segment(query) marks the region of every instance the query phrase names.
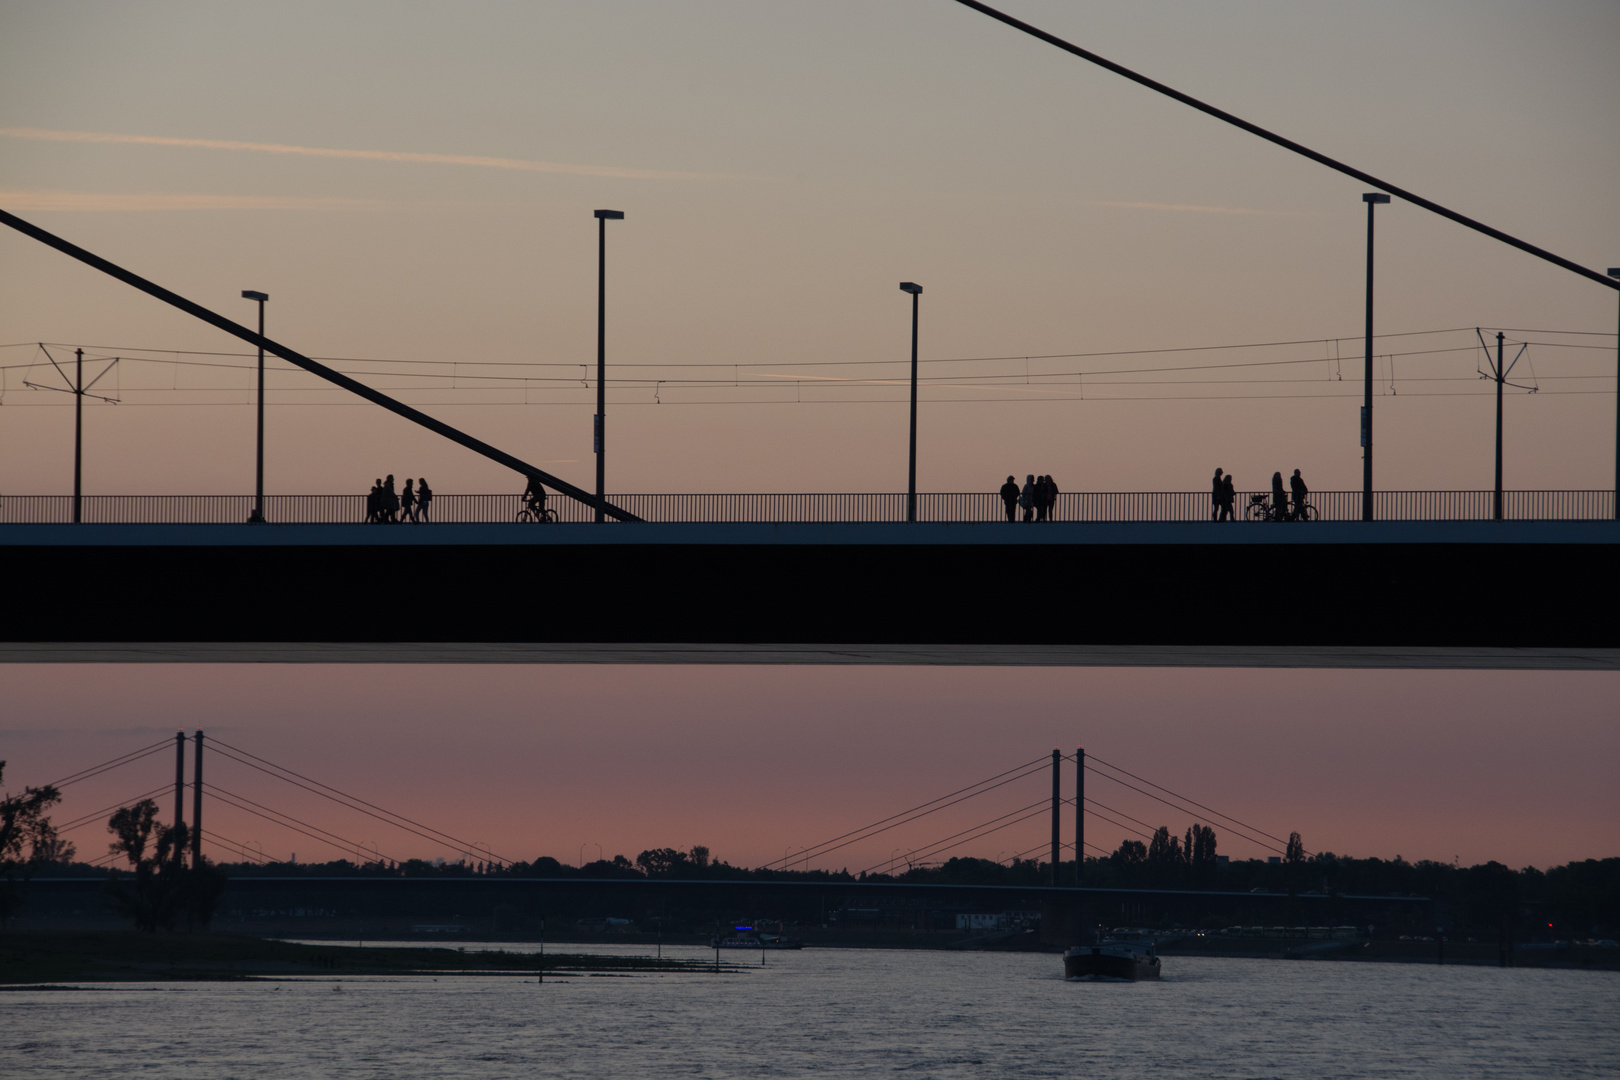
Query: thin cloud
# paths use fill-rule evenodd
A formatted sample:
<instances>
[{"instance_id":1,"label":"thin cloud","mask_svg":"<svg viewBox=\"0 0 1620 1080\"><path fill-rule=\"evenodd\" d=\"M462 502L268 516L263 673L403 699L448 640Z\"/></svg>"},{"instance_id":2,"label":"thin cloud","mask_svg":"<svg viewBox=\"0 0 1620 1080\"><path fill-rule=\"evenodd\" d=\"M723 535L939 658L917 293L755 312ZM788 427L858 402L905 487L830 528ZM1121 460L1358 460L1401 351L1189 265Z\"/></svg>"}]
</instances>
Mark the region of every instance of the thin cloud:
<instances>
[{"instance_id":1,"label":"thin cloud","mask_svg":"<svg viewBox=\"0 0 1620 1080\"><path fill-rule=\"evenodd\" d=\"M391 204L379 200L261 196L231 196L181 193L107 193L48 190L0 190L0 204L11 210L35 211L106 212L207 210L282 210L373 211L387 209Z\"/></svg>"},{"instance_id":2,"label":"thin cloud","mask_svg":"<svg viewBox=\"0 0 1620 1080\"><path fill-rule=\"evenodd\" d=\"M1265 216L1272 212L1243 208L1181 204L1166 204L1146 202L1096 202L1092 204L1100 207L1175 212L1254 216Z\"/></svg>"},{"instance_id":3,"label":"thin cloud","mask_svg":"<svg viewBox=\"0 0 1620 1080\"><path fill-rule=\"evenodd\" d=\"M33 140L86 143L150 145L297 155L303 156L393 162L455 165L608 178L670 180L713 178L723 174L647 170L483 156L327 148L227 140L198 139L15 127L0 128L0 136Z\"/></svg>"}]
</instances>

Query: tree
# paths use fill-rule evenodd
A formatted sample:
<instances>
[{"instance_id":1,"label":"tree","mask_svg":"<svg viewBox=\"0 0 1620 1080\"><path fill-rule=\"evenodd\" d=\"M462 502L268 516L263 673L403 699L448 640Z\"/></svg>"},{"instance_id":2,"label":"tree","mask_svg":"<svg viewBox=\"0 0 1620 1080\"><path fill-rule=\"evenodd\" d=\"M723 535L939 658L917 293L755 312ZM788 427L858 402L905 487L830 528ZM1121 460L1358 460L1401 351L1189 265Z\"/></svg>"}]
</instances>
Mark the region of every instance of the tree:
<instances>
[{"instance_id":1,"label":"tree","mask_svg":"<svg viewBox=\"0 0 1620 1080\"><path fill-rule=\"evenodd\" d=\"M699 869L705 869L709 867L711 859L711 852L707 846L695 845L690 849L689 857L692 864Z\"/></svg>"},{"instance_id":2,"label":"tree","mask_svg":"<svg viewBox=\"0 0 1620 1080\"><path fill-rule=\"evenodd\" d=\"M108 889L116 907L142 931L170 930L183 921L188 928L209 924L226 881L225 874L204 857L197 857L189 867L184 857L190 834L184 823L165 827L157 823L158 806L151 799L117 810L108 821L108 831L115 836L109 851L123 855L131 865L132 879L121 880L114 874L109 877Z\"/></svg>"},{"instance_id":3,"label":"tree","mask_svg":"<svg viewBox=\"0 0 1620 1080\"><path fill-rule=\"evenodd\" d=\"M1304 862L1306 858L1300 835L1297 831L1291 833L1286 846L1284 858L1285 864L1296 865Z\"/></svg>"},{"instance_id":4,"label":"tree","mask_svg":"<svg viewBox=\"0 0 1620 1080\"><path fill-rule=\"evenodd\" d=\"M9 921L20 906L27 881L39 866L47 862L71 860L75 852L72 844L61 840L45 812L61 800L57 788L48 785L39 789L26 787L20 795L7 794L0 798L0 926ZM7 762L0 760L0 778Z\"/></svg>"},{"instance_id":5,"label":"tree","mask_svg":"<svg viewBox=\"0 0 1620 1080\"><path fill-rule=\"evenodd\" d=\"M690 863L687 853L671 848L645 850L636 857L635 865L650 877L675 877Z\"/></svg>"},{"instance_id":6,"label":"tree","mask_svg":"<svg viewBox=\"0 0 1620 1080\"><path fill-rule=\"evenodd\" d=\"M1187 830L1184 843L1184 851L1195 881L1203 881L1212 878L1216 864L1216 834L1211 827L1196 823Z\"/></svg>"},{"instance_id":7,"label":"tree","mask_svg":"<svg viewBox=\"0 0 1620 1080\"><path fill-rule=\"evenodd\" d=\"M1123 866L1137 865L1146 861L1148 856L1148 849L1140 841L1127 839L1123 841L1110 858Z\"/></svg>"}]
</instances>

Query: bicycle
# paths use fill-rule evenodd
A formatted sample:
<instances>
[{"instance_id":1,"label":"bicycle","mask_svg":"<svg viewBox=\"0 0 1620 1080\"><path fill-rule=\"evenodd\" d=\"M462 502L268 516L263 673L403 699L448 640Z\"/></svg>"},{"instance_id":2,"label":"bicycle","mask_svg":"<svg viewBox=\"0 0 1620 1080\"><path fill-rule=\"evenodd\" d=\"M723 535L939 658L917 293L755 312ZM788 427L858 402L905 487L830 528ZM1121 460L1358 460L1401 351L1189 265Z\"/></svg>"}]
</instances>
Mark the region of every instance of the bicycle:
<instances>
[{"instance_id":1,"label":"bicycle","mask_svg":"<svg viewBox=\"0 0 1620 1080\"><path fill-rule=\"evenodd\" d=\"M1319 518L1319 513L1313 505L1305 503L1296 510L1291 510L1286 504L1280 507L1272 507L1269 494L1251 494L1247 517L1250 521L1271 521L1275 522L1314 521Z\"/></svg>"},{"instance_id":2,"label":"bicycle","mask_svg":"<svg viewBox=\"0 0 1620 1080\"><path fill-rule=\"evenodd\" d=\"M515 520L518 523L554 523L558 520L555 510L547 508L536 501L532 501L517 513Z\"/></svg>"}]
</instances>

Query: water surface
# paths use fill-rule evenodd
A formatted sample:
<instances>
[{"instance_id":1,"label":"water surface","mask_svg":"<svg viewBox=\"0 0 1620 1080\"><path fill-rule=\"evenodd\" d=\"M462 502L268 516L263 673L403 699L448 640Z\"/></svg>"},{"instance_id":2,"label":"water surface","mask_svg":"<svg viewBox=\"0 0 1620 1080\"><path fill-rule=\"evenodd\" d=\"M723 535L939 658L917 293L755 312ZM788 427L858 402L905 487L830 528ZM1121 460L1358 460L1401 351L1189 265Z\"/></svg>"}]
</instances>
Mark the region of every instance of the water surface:
<instances>
[{"instance_id":1,"label":"water surface","mask_svg":"<svg viewBox=\"0 0 1620 1080\"><path fill-rule=\"evenodd\" d=\"M1134 985L1063 982L1060 957L1044 955L809 949L768 955L764 968L732 974L551 977L541 986L529 975L300 979L246 983L119 985L70 991L18 990L0 996L0 1073L7 1077L343 1078L654 1077L1130 1077L1293 1078L1615 1076L1620 1056L1620 974L1426 965L1167 957L1162 981ZM665 956L713 957L713 950L666 946ZM758 964L760 954L727 950L724 961Z\"/></svg>"}]
</instances>

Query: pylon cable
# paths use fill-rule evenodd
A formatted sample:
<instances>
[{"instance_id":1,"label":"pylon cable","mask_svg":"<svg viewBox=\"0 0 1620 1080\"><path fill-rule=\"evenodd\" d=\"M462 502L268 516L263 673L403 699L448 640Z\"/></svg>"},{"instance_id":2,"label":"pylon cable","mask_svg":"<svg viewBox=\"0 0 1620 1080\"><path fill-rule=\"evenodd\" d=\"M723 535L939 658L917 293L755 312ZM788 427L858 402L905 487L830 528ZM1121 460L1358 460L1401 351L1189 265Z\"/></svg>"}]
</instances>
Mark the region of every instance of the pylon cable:
<instances>
[{"instance_id":1,"label":"pylon cable","mask_svg":"<svg viewBox=\"0 0 1620 1080\"><path fill-rule=\"evenodd\" d=\"M359 806L350 805L349 808L364 813L409 832L418 829L434 835L428 836L421 832L415 834L450 848L460 853L467 853L474 849L473 845L426 825L315 780L288 768L276 764L244 750L235 747L216 738L209 741L215 749L222 746L253 761L245 761L238 758L233 759L267 774L341 804L346 800ZM288 779L284 776L279 776L271 769L288 774L324 790L319 791ZM510 865L514 860L489 853L496 861ZM401 820L415 829L398 824ZM252 762L259 762L268 769Z\"/></svg>"},{"instance_id":2,"label":"pylon cable","mask_svg":"<svg viewBox=\"0 0 1620 1080\"><path fill-rule=\"evenodd\" d=\"M204 792L213 798L234 808L261 818L348 853L359 853L362 849L359 844L279 811L273 810L205 782Z\"/></svg>"},{"instance_id":3,"label":"pylon cable","mask_svg":"<svg viewBox=\"0 0 1620 1080\"><path fill-rule=\"evenodd\" d=\"M1161 786L1146 780L1127 770L1088 754L1088 769L1093 761L1171 795L1177 799L1197 807L1251 832L1257 833L1279 843L1287 844L1283 839L1214 810L1194 800Z\"/></svg>"},{"instance_id":4,"label":"pylon cable","mask_svg":"<svg viewBox=\"0 0 1620 1080\"><path fill-rule=\"evenodd\" d=\"M172 745L174 740L166 738L158 743L133 751L97 765L69 775L46 786L59 789L140 759Z\"/></svg>"}]
</instances>

